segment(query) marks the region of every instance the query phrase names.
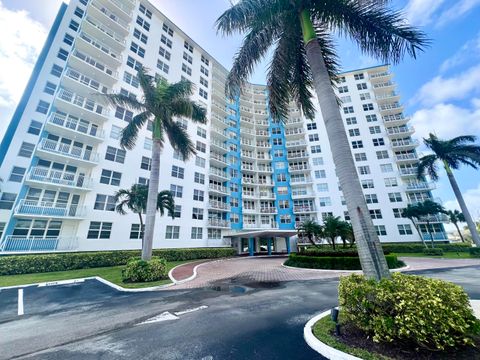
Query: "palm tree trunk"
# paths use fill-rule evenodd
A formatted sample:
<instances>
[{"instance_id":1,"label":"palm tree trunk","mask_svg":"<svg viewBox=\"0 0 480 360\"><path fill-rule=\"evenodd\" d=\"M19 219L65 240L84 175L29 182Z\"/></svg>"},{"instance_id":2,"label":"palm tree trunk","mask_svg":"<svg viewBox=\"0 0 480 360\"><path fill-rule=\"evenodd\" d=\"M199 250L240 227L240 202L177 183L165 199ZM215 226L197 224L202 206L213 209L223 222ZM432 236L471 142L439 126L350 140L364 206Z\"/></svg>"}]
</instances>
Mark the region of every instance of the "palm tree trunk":
<instances>
[{"instance_id":1,"label":"palm tree trunk","mask_svg":"<svg viewBox=\"0 0 480 360\"><path fill-rule=\"evenodd\" d=\"M143 226L143 218L141 214L141 210L138 214L139 215L140 225L140 234L143 236L141 237L142 243L142 248L143 250L145 233Z\"/></svg>"},{"instance_id":2,"label":"palm tree trunk","mask_svg":"<svg viewBox=\"0 0 480 360\"><path fill-rule=\"evenodd\" d=\"M336 250L335 239L336 238L331 238L333 250L335 251Z\"/></svg>"},{"instance_id":3,"label":"palm tree trunk","mask_svg":"<svg viewBox=\"0 0 480 360\"><path fill-rule=\"evenodd\" d=\"M430 225L430 223L427 219L427 230L429 233L431 241L432 248L434 248L435 247L434 242L434 240L432 232ZM427 216L429 216L428 214Z\"/></svg>"},{"instance_id":4,"label":"palm tree trunk","mask_svg":"<svg viewBox=\"0 0 480 360\"><path fill-rule=\"evenodd\" d=\"M456 222L454 222L454 224L460 237L462 242L465 242L464 238L458 226L458 223Z\"/></svg>"},{"instance_id":5,"label":"palm tree trunk","mask_svg":"<svg viewBox=\"0 0 480 360\"><path fill-rule=\"evenodd\" d=\"M480 247L480 238L475 225L470 214L458 185L452 171L446 162L444 163L445 169L447 173L447 176L451 185L464 217L471 234L473 241L477 247Z\"/></svg>"},{"instance_id":6,"label":"palm tree trunk","mask_svg":"<svg viewBox=\"0 0 480 360\"><path fill-rule=\"evenodd\" d=\"M419 228L418 226L413 219L412 217L411 219L410 219L416 230L419 235L422 242L425 247L425 248L429 248L428 247Z\"/></svg>"},{"instance_id":7,"label":"palm tree trunk","mask_svg":"<svg viewBox=\"0 0 480 360\"><path fill-rule=\"evenodd\" d=\"M363 271L366 276L374 279L389 278L390 274L381 245L363 195L363 192L352 156L348 140L338 104L322 54L311 20L309 10L303 10L300 14L300 21L302 25L306 53L312 72L314 85L329 140L337 175L344 195L357 243L358 251Z\"/></svg>"},{"instance_id":8,"label":"palm tree trunk","mask_svg":"<svg viewBox=\"0 0 480 360\"><path fill-rule=\"evenodd\" d=\"M146 211L145 228L144 238L142 250L142 260L149 261L152 256L153 240L157 206L157 201L159 186L159 176L160 160L161 146L160 141L154 138L153 140L151 169L150 176Z\"/></svg>"}]
</instances>

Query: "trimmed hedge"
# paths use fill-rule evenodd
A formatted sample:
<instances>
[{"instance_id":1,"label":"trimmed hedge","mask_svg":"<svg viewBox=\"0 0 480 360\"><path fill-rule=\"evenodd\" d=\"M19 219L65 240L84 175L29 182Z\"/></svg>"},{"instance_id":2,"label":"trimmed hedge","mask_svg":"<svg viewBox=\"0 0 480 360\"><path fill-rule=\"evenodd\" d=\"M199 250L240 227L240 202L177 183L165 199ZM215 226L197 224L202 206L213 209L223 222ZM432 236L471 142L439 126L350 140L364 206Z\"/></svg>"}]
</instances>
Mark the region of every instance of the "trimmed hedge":
<instances>
[{"instance_id":1,"label":"trimmed hedge","mask_svg":"<svg viewBox=\"0 0 480 360\"><path fill-rule=\"evenodd\" d=\"M140 258L141 252L138 250L121 250L117 251L92 252L72 253L65 253L0 256L0 275L9 275L50 272L102 267L107 267L125 265L132 257L136 257ZM161 249L153 250L153 256L161 257L167 261L181 261L201 259L220 258L234 256L237 252L232 248L192 248L188 249Z\"/></svg>"},{"instance_id":2,"label":"trimmed hedge","mask_svg":"<svg viewBox=\"0 0 480 360\"><path fill-rule=\"evenodd\" d=\"M323 256L319 257L298 255L296 254L291 254L284 265L303 268L319 269L342 270L361 270L361 266L359 257L355 257L341 256L335 257ZM385 258L390 269L398 268L404 266L404 263L398 259L395 255L386 255Z\"/></svg>"},{"instance_id":3,"label":"trimmed hedge","mask_svg":"<svg viewBox=\"0 0 480 360\"><path fill-rule=\"evenodd\" d=\"M358 253L356 249L355 248L351 249L338 249L334 251L334 250L330 248L331 249L309 249L305 251L303 251L297 254L304 256L323 257L358 257ZM384 251L384 254L387 255L391 252L388 251Z\"/></svg>"},{"instance_id":4,"label":"trimmed hedge","mask_svg":"<svg viewBox=\"0 0 480 360\"><path fill-rule=\"evenodd\" d=\"M422 253L425 248L424 244L418 243L414 243L410 244L406 243L391 244L387 244L383 243L382 247L384 251L388 251L394 253ZM435 244L435 248L441 249L445 252L468 252L471 247L469 244Z\"/></svg>"},{"instance_id":5,"label":"trimmed hedge","mask_svg":"<svg viewBox=\"0 0 480 360\"><path fill-rule=\"evenodd\" d=\"M473 247L469 249L470 255L473 257L480 257L480 248L477 247L473 248Z\"/></svg>"},{"instance_id":6,"label":"trimmed hedge","mask_svg":"<svg viewBox=\"0 0 480 360\"><path fill-rule=\"evenodd\" d=\"M444 252L442 249L438 248L424 248L423 250L423 254L429 256L441 256L445 253Z\"/></svg>"},{"instance_id":7,"label":"trimmed hedge","mask_svg":"<svg viewBox=\"0 0 480 360\"><path fill-rule=\"evenodd\" d=\"M122 278L124 282L149 282L156 281L168 278L167 261L164 259L156 257L152 257L150 261L146 261L136 258L130 259L124 269L122 269Z\"/></svg>"}]
</instances>

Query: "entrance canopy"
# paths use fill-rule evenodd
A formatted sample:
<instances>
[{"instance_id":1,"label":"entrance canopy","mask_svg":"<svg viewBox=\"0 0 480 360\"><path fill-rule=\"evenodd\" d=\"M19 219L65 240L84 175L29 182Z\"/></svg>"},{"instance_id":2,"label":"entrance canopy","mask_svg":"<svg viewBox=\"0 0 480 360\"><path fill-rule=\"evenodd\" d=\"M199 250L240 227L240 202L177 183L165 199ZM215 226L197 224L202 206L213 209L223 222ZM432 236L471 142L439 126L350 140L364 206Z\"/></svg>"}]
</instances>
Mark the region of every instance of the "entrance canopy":
<instances>
[{"instance_id":1,"label":"entrance canopy","mask_svg":"<svg viewBox=\"0 0 480 360\"><path fill-rule=\"evenodd\" d=\"M297 235L297 231L295 230L268 229L268 230L236 231L231 231L225 234L224 237L231 238L260 238L281 237L285 237L285 238Z\"/></svg>"}]
</instances>

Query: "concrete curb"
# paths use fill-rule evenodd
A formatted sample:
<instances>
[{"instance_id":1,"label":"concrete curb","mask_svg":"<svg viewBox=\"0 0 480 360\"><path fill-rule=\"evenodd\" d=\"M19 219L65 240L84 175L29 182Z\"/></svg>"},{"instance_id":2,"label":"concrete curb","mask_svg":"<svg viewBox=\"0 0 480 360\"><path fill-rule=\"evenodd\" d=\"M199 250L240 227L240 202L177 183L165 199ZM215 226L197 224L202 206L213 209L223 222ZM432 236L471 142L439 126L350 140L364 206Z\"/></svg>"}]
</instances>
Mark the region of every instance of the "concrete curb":
<instances>
[{"instance_id":1,"label":"concrete curb","mask_svg":"<svg viewBox=\"0 0 480 360\"><path fill-rule=\"evenodd\" d=\"M324 343L317 339L313 333L313 327L316 322L325 317L330 315L330 309L315 316L307 322L304 328L304 338L308 345L315 351L320 354L324 357L330 360L362 360L362 359L349 354L345 353L330 346Z\"/></svg>"},{"instance_id":2,"label":"concrete curb","mask_svg":"<svg viewBox=\"0 0 480 360\"><path fill-rule=\"evenodd\" d=\"M339 273L337 274L341 275L344 273L355 274L355 273L360 274L362 274L362 270L340 270L320 269L316 269L302 268L289 266L282 264L282 267L289 268L287 269L302 270L308 270L318 272L322 272L328 274L334 274ZM391 269L390 272L399 272L404 271L410 269L409 265L403 267L395 269Z\"/></svg>"}]
</instances>

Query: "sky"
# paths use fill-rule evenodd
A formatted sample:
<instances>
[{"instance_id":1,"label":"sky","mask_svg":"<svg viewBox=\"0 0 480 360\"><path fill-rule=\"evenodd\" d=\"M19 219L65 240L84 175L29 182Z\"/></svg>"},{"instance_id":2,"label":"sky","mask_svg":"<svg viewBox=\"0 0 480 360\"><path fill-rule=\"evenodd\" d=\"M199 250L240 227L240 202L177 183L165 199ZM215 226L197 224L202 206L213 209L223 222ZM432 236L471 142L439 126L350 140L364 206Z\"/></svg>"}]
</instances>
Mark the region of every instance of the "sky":
<instances>
[{"instance_id":1,"label":"sky","mask_svg":"<svg viewBox=\"0 0 480 360\"><path fill-rule=\"evenodd\" d=\"M449 138L460 135L469 134L480 136L480 20L480 0L391 0L391 6L403 12L410 23L421 28L431 40L431 45L415 59L406 58L398 65L392 66L399 92L406 107L405 113L412 118L411 124L416 128L415 137L420 139L432 132L441 138ZM2 33L0 44L0 111L0 136L2 136L25 87L33 67L62 0L0 0L0 26ZM242 39L241 35L225 38L216 34L214 24L219 15L230 6L230 0L150 0L153 4L228 69ZM472 169L462 168L455 173L473 217L480 218L480 173ZM336 38L343 71L378 65L378 61L360 53L355 45L347 39ZM444 207L451 209L459 208L446 177L443 173L433 196L442 198ZM258 68L250 81L257 83L265 83L265 72L268 67L268 58Z\"/></svg>"}]
</instances>

